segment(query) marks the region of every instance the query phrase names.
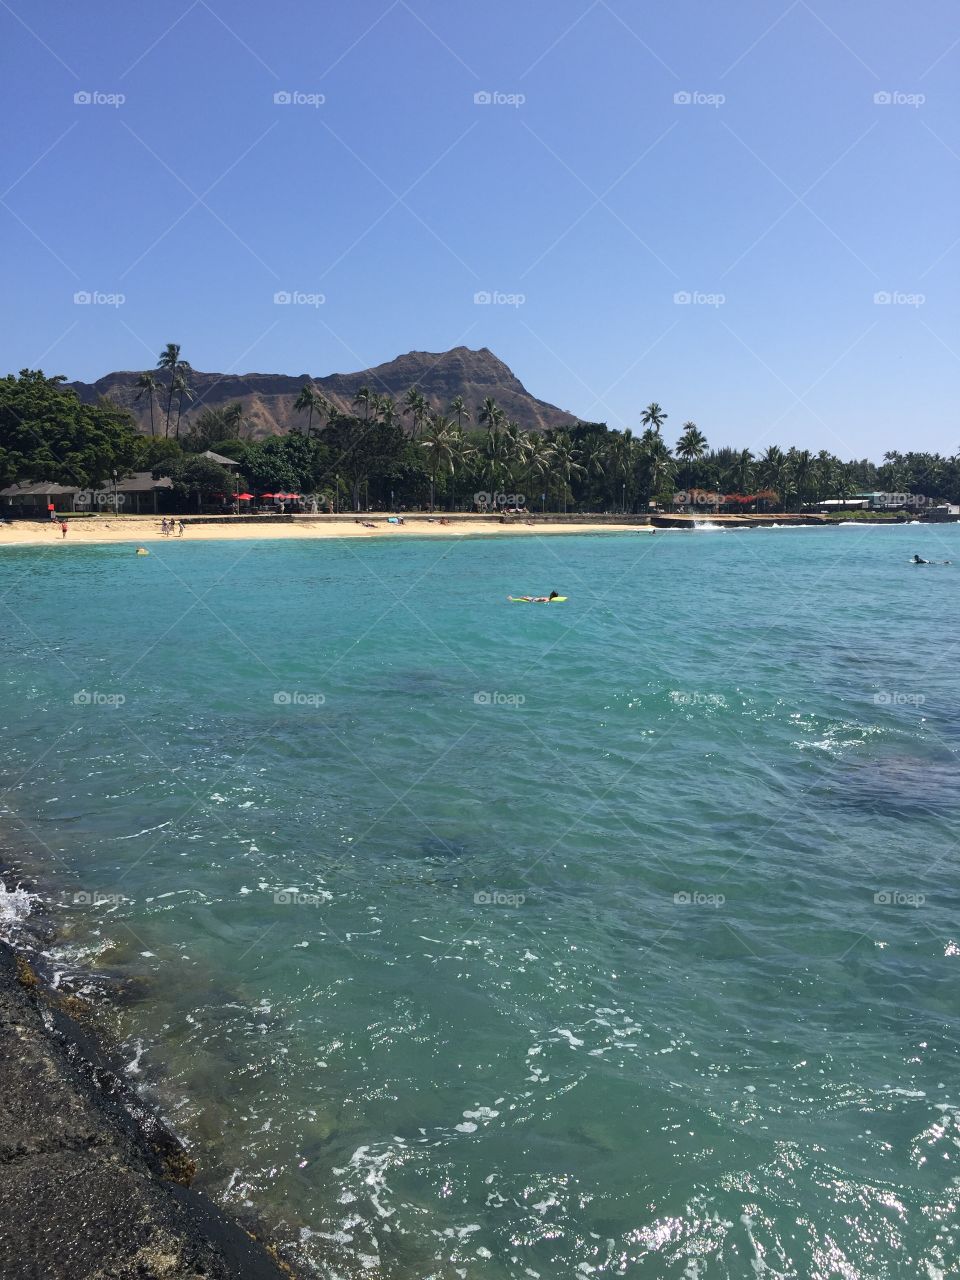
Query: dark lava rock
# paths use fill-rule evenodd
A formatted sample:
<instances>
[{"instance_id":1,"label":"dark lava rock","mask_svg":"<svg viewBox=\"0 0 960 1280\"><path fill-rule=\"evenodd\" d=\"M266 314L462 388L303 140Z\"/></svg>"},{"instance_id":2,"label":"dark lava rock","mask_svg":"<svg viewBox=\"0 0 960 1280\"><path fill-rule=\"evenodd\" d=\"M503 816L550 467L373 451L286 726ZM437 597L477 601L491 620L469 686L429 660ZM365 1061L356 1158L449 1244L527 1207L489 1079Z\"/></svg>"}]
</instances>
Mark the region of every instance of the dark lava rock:
<instances>
[{"instance_id":1,"label":"dark lava rock","mask_svg":"<svg viewBox=\"0 0 960 1280\"><path fill-rule=\"evenodd\" d=\"M5 1280L279 1280L294 1273L271 1252L203 1195L182 1184L188 1181L193 1167L179 1143L120 1080L98 1044L63 1009L55 994L47 992L23 957L0 942L0 1275Z\"/></svg>"}]
</instances>

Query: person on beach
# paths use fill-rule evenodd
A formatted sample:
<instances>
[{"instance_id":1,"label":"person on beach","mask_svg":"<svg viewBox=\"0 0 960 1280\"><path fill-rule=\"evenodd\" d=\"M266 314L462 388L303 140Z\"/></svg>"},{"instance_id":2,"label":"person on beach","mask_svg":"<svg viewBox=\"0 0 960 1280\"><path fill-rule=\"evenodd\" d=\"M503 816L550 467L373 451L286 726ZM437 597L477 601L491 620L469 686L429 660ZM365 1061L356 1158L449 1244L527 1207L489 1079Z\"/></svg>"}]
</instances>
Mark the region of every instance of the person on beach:
<instances>
[{"instance_id":1,"label":"person on beach","mask_svg":"<svg viewBox=\"0 0 960 1280\"><path fill-rule=\"evenodd\" d=\"M181 518L178 522L178 536L182 537L184 533L184 523Z\"/></svg>"},{"instance_id":2,"label":"person on beach","mask_svg":"<svg viewBox=\"0 0 960 1280\"><path fill-rule=\"evenodd\" d=\"M68 527L66 521L60 521L60 527L63 539L65 539L67 535Z\"/></svg>"}]
</instances>

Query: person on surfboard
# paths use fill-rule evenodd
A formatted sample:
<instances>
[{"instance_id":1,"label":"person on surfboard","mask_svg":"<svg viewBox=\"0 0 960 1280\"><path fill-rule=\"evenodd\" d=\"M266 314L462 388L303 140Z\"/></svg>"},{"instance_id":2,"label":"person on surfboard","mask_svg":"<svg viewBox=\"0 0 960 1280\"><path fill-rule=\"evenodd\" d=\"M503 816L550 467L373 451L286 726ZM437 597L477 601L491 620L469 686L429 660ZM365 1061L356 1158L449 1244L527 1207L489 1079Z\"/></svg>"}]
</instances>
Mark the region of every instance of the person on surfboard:
<instances>
[{"instance_id":1,"label":"person on surfboard","mask_svg":"<svg viewBox=\"0 0 960 1280\"><path fill-rule=\"evenodd\" d=\"M528 596L514 597L515 600L526 602L549 602L556 598L559 598L559 593L552 590L549 596L542 596L538 597Z\"/></svg>"}]
</instances>

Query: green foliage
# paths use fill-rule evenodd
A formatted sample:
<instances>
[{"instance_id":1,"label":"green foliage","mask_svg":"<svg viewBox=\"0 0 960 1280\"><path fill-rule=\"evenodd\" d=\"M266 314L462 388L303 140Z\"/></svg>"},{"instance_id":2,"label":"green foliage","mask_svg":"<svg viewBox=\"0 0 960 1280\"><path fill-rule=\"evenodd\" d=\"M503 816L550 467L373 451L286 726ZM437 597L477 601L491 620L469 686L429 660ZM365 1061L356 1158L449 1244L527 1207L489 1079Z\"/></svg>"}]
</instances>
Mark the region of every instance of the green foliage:
<instances>
[{"instance_id":1,"label":"green foliage","mask_svg":"<svg viewBox=\"0 0 960 1280\"><path fill-rule=\"evenodd\" d=\"M204 499L210 500L220 496L228 499L235 491L235 478L226 468L200 455L186 454L167 461L154 471L154 476L167 475L172 479L174 492L182 498L193 497L200 503Z\"/></svg>"},{"instance_id":2,"label":"green foliage","mask_svg":"<svg viewBox=\"0 0 960 1280\"><path fill-rule=\"evenodd\" d=\"M167 377L166 385L165 436L169 435L171 413L174 395L179 393L177 424L177 432L179 432L179 422L184 397L190 394L185 375L190 369L189 363L181 358L181 345L174 343L168 343L158 359L157 368L164 370ZM143 388L143 379L137 383Z\"/></svg>"},{"instance_id":3,"label":"green foliage","mask_svg":"<svg viewBox=\"0 0 960 1280\"><path fill-rule=\"evenodd\" d=\"M313 493L321 489L328 478L328 468L326 464L329 448L327 444L294 431L285 436L278 436L244 447L242 458L227 454L242 463L243 471L256 493L281 491L288 492Z\"/></svg>"},{"instance_id":4,"label":"green foliage","mask_svg":"<svg viewBox=\"0 0 960 1280\"><path fill-rule=\"evenodd\" d=\"M819 453L771 445L759 456L731 446L710 447L696 423L684 421L673 451L662 434L669 415L654 401L639 413L642 435L594 422L577 422L570 430L527 431L511 420L492 396L470 406L458 395L443 413L414 386L398 403L371 388L361 387L354 398L358 414L341 414L306 379L295 401L301 429L260 442L244 441L242 404L203 409L178 443L181 415L192 394L186 380L190 370L177 344L168 344L158 362L159 372L139 375L137 400L151 406L151 437L137 437L127 414L106 402L89 407L41 373L28 371L0 381L0 481L49 479L93 488L118 472L135 468L173 476L179 494L196 496L236 490L237 478L200 456L208 449L238 461L250 491L330 495L340 506L346 493L357 510L363 497L381 509L390 504L471 505L474 492L525 494L528 506L599 511L644 511L651 498L668 506L678 486L726 495L761 495L764 510L793 509L828 498L841 499L870 490L919 495L932 502L960 498L960 456L890 452L879 466L867 459L844 461L823 449Z\"/></svg>"},{"instance_id":5,"label":"green foliage","mask_svg":"<svg viewBox=\"0 0 960 1280\"><path fill-rule=\"evenodd\" d=\"M329 451L329 467L332 472L342 477L348 484L354 509L360 509L361 490L365 485L383 489L398 472L399 465L403 459L408 445L401 427L380 422L366 421L354 416L343 415L334 419L323 434L323 441Z\"/></svg>"},{"instance_id":6,"label":"green foliage","mask_svg":"<svg viewBox=\"0 0 960 1280\"><path fill-rule=\"evenodd\" d=\"M46 378L42 372L23 369L15 379L12 374L0 380L0 486L41 479L84 488L100 486L116 471L125 474L137 459L139 440L131 415L106 400L94 405L82 404L75 394L60 387L63 377Z\"/></svg>"},{"instance_id":7,"label":"green foliage","mask_svg":"<svg viewBox=\"0 0 960 1280\"><path fill-rule=\"evenodd\" d=\"M192 421L190 430L182 440L183 448L189 452L203 452L212 448L215 442L234 436L244 420L242 405L238 402L230 405L213 408L204 408L197 418Z\"/></svg>"},{"instance_id":8,"label":"green foliage","mask_svg":"<svg viewBox=\"0 0 960 1280\"><path fill-rule=\"evenodd\" d=\"M208 446L210 450L242 465L251 442L233 438L221 438L215 440Z\"/></svg>"},{"instance_id":9,"label":"green foliage","mask_svg":"<svg viewBox=\"0 0 960 1280\"><path fill-rule=\"evenodd\" d=\"M137 453L135 469L145 471L152 471L173 465L174 460L181 458L184 452L179 441L162 437L141 437L137 443Z\"/></svg>"}]
</instances>

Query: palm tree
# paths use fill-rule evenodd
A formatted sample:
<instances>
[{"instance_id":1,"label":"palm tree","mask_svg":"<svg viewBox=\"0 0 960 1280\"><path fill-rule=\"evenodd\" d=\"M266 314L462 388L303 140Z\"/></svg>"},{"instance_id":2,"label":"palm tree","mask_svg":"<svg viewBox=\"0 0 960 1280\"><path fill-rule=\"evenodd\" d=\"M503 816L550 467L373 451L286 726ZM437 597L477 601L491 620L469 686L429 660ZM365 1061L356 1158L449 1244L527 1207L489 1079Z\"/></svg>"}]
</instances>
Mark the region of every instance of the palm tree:
<instances>
[{"instance_id":1,"label":"palm tree","mask_svg":"<svg viewBox=\"0 0 960 1280\"><path fill-rule=\"evenodd\" d=\"M225 429L228 433L233 432L237 432L237 438L240 438L242 428L243 416L243 405L239 402L235 402L224 408L223 415L223 421Z\"/></svg>"},{"instance_id":2,"label":"palm tree","mask_svg":"<svg viewBox=\"0 0 960 1280\"><path fill-rule=\"evenodd\" d=\"M523 431L518 422L511 420L506 425L504 429L504 444L505 456L510 474L510 481L511 489L516 490L519 486L519 481L525 471L530 442L528 434Z\"/></svg>"},{"instance_id":3,"label":"palm tree","mask_svg":"<svg viewBox=\"0 0 960 1280\"><path fill-rule=\"evenodd\" d=\"M814 478L814 492L815 500L819 501L831 492L835 470L838 464L838 460L826 450L820 450L816 459L816 466Z\"/></svg>"},{"instance_id":4,"label":"palm tree","mask_svg":"<svg viewBox=\"0 0 960 1280\"><path fill-rule=\"evenodd\" d=\"M782 506L785 495L788 479L788 471L787 460L781 449L775 445L769 446L757 465L760 482L767 488L776 491Z\"/></svg>"},{"instance_id":5,"label":"palm tree","mask_svg":"<svg viewBox=\"0 0 960 1280\"><path fill-rule=\"evenodd\" d=\"M573 443L568 433L562 431L557 433L552 443L552 469L562 483L563 511L566 515L568 493L571 481L574 477L585 475L585 470L579 461L579 451Z\"/></svg>"},{"instance_id":6,"label":"palm tree","mask_svg":"<svg viewBox=\"0 0 960 1280\"><path fill-rule=\"evenodd\" d=\"M652 425L647 428L639 443L638 455L643 481L642 487L648 501L651 496L656 497L674 472L674 462L669 449L659 434L659 430Z\"/></svg>"},{"instance_id":7,"label":"palm tree","mask_svg":"<svg viewBox=\"0 0 960 1280\"><path fill-rule=\"evenodd\" d=\"M314 392L314 398L315 408L319 418L326 415L328 426L336 414L336 408L319 392ZM317 435L322 428L318 428ZM308 435L313 433L308 432Z\"/></svg>"},{"instance_id":8,"label":"palm tree","mask_svg":"<svg viewBox=\"0 0 960 1280\"><path fill-rule=\"evenodd\" d=\"M599 435L594 434L587 437L581 445L580 462L584 469L584 477L588 484L592 480L602 480L606 472L607 451ZM594 497L592 487L589 497Z\"/></svg>"},{"instance_id":9,"label":"palm tree","mask_svg":"<svg viewBox=\"0 0 960 1280\"><path fill-rule=\"evenodd\" d=\"M480 423L486 426L489 433L499 427L505 418L505 412L497 404L493 397L488 396L484 399L478 419Z\"/></svg>"},{"instance_id":10,"label":"palm tree","mask_svg":"<svg viewBox=\"0 0 960 1280\"><path fill-rule=\"evenodd\" d=\"M151 372L144 372L139 375L135 384L138 389L134 402L139 403L145 394L148 398L150 413L151 437L155 436L154 411L154 402L158 384L155 375Z\"/></svg>"},{"instance_id":11,"label":"palm tree","mask_svg":"<svg viewBox=\"0 0 960 1280\"><path fill-rule=\"evenodd\" d=\"M368 420L373 398L373 396L369 388L365 386L361 386L353 398L352 402L355 406L364 405L364 421Z\"/></svg>"},{"instance_id":12,"label":"palm tree","mask_svg":"<svg viewBox=\"0 0 960 1280\"><path fill-rule=\"evenodd\" d=\"M506 432L499 426L494 426L488 432L483 442L481 455L482 459L481 474L495 498L498 493L504 490L509 479L511 458L509 439Z\"/></svg>"},{"instance_id":13,"label":"palm tree","mask_svg":"<svg viewBox=\"0 0 960 1280\"><path fill-rule=\"evenodd\" d=\"M797 512L801 511L805 494L808 490L815 473L813 458L808 450L794 451L791 466L792 474L797 493Z\"/></svg>"},{"instance_id":14,"label":"palm tree","mask_svg":"<svg viewBox=\"0 0 960 1280\"><path fill-rule=\"evenodd\" d=\"M429 452L431 484L430 511L434 512L436 483L439 471L443 469L452 475L455 463L455 444L453 423L441 414L438 413L431 415L429 428L420 444Z\"/></svg>"},{"instance_id":15,"label":"palm tree","mask_svg":"<svg viewBox=\"0 0 960 1280\"><path fill-rule=\"evenodd\" d=\"M736 455L732 469L733 483L740 494L748 494L753 487L754 473L754 457L749 449L744 449Z\"/></svg>"},{"instance_id":16,"label":"palm tree","mask_svg":"<svg viewBox=\"0 0 960 1280\"><path fill-rule=\"evenodd\" d=\"M450 510L456 510L456 502L455 479L458 470L470 465L475 457L477 451L466 439L459 427L450 432L450 461L451 491Z\"/></svg>"},{"instance_id":17,"label":"palm tree","mask_svg":"<svg viewBox=\"0 0 960 1280\"><path fill-rule=\"evenodd\" d=\"M652 402L643 411L641 415L641 425L650 428L659 433L668 415L657 402Z\"/></svg>"},{"instance_id":18,"label":"palm tree","mask_svg":"<svg viewBox=\"0 0 960 1280\"><path fill-rule=\"evenodd\" d=\"M383 424L389 427L393 426L398 417L398 410L395 402L388 394L378 397L376 415Z\"/></svg>"},{"instance_id":19,"label":"palm tree","mask_svg":"<svg viewBox=\"0 0 960 1280\"><path fill-rule=\"evenodd\" d=\"M456 416L458 430L462 431L463 421L470 419L470 414L465 405L463 396L458 394L451 402L448 411Z\"/></svg>"},{"instance_id":20,"label":"palm tree","mask_svg":"<svg viewBox=\"0 0 960 1280\"><path fill-rule=\"evenodd\" d=\"M406 395L404 401L403 415L412 414L412 438L416 439L422 426L423 420L428 411L428 406L424 396L417 388L411 388Z\"/></svg>"},{"instance_id":21,"label":"palm tree","mask_svg":"<svg viewBox=\"0 0 960 1280\"><path fill-rule=\"evenodd\" d=\"M845 464L838 461L833 476L833 494L843 505L854 491L855 487L851 471L852 464Z\"/></svg>"},{"instance_id":22,"label":"palm tree","mask_svg":"<svg viewBox=\"0 0 960 1280\"><path fill-rule=\"evenodd\" d=\"M185 374L190 366L183 361L174 377L171 390L176 392L178 396L178 410L176 422L175 438L179 439L180 424L184 399L189 402L193 400L193 392L187 382Z\"/></svg>"},{"instance_id":23,"label":"palm tree","mask_svg":"<svg viewBox=\"0 0 960 1280\"><path fill-rule=\"evenodd\" d=\"M167 370L170 376L170 383L168 393L168 402L166 411L165 432L165 437L169 435L169 424L172 408L172 401L175 390L175 381L177 373L181 367L189 367L180 359L181 345L174 343L168 343L158 359L157 367Z\"/></svg>"},{"instance_id":24,"label":"palm tree","mask_svg":"<svg viewBox=\"0 0 960 1280\"><path fill-rule=\"evenodd\" d=\"M315 410L319 408L319 402L321 398L312 385L305 383L292 407L299 413L308 411L307 437L312 434L312 417Z\"/></svg>"},{"instance_id":25,"label":"palm tree","mask_svg":"<svg viewBox=\"0 0 960 1280\"><path fill-rule=\"evenodd\" d=\"M683 424L683 432L676 445L676 455L688 464L686 479L688 489L690 488L693 468L692 464L702 458L706 450L707 442L705 437L699 430L694 422L688 421Z\"/></svg>"},{"instance_id":26,"label":"palm tree","mask_svg":"<svg viewBox=\"0 0 960 1280\"><path fill-rule=\"evenodd\" d=\"M549 475L553 462L554 456L553 445L542 433L529 433L527 438L526 453L526 465L528 477L543 482L543 477Z\"/></svg>"},{"instance_id":27,"label":"palm tree","mask_svg":"<svg viewBox=\"0 0 960 1280\"><path fill-rule=\"evenodd\" d=\"M633 476L637 442L633 439L631 430L627 427L624 431L615 433L607 443L608 471L609 477L614 484L617 477L620 482L620 498L622 508L626 509L626 490ZM616 491L611 494L613 505L616 505Z\"/></svg>"}]
</instances>

